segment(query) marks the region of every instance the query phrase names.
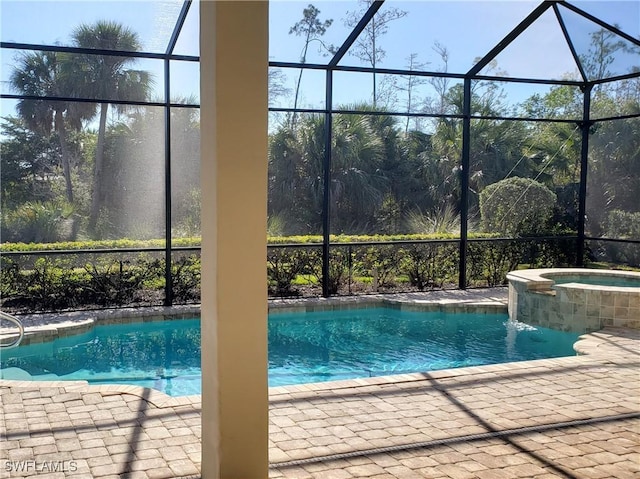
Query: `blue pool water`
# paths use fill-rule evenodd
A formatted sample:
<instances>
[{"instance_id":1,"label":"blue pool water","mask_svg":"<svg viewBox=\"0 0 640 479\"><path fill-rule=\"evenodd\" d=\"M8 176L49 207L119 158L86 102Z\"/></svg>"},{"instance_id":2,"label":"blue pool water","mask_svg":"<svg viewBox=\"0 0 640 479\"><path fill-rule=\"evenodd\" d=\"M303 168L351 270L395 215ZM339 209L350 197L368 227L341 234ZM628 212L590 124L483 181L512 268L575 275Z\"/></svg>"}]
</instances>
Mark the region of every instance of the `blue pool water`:
<instances>
[{"instance_id":1,"label":"blue pool water","mask_svg":"<svg viewBox=\"0 0 640 479\"><path fill-rule=\"evenodd\" d=\"M549 279L553 280L556 284L577 283L591 285L636 288L640 288L640 278L617 276L598 275L549 275Z\"/></svg>"},{"instance_id":2,"label":"blue pool water","mask_svg":"<svg viewBox=\"0 0 640 479\"><path fill-rule=\"evenodd\" d=\"M467 314L402 312L383 308L377 309L323 312L302 314L272 314L269 318L269 385L273 386L415 372L571 355L578 335L509 322L506 314ZM98 326L87 333L38 344L22 346L2 353L0 376L6 379L62 380L85 380L95 384L129 384L155 388L174 396L200 393L200 320L195 319Z\"/></svg>"}]
</instances>

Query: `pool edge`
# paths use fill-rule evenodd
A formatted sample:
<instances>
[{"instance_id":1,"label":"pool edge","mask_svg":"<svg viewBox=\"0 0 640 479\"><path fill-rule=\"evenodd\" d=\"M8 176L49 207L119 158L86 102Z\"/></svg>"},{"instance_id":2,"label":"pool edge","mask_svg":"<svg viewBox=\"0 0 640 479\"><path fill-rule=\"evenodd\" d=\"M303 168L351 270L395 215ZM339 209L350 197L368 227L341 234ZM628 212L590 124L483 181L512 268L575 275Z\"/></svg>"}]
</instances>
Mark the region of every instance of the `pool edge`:
<instances>
[{"instance_id":1,"label":"pool edge","mask_svg":"<svg viewBox=\"0 0 640 479\"><path fill-rule=\"evenodd\" d=\"M427 372L383 376L270 387L268 388L270 401L298 393L318 394L324 391L335 391L358 388L380 387L414 383L427 380L438 380L489 373L506 372L514 368L523 369L536 369L542 366L560 366L570 364L583 364L586 358L597 356L605 357L608 363L614 364L619 351L612 347L612 338L625 338L640 342L640 331L628 328L607 327L601 330L581 335L574 345L576 356L568 356L476 366L439 370ZM128 394L142 399L158 408L197 405L201 403L201 395L170 396L158 390L147 387L115 384L107 385L92 385L85 381L33 381L0 379L0 387L27 388L33 389L35 384L40 388L58 387L70 391L79 391L94 392L106 395Z\"/></svg>"},{"instance_id":2,"label":"pool edge","mask_svg":"<svg viewBox=\"0 0 640 479\"><path fill-rule=\"evenodd\" d=\"M305 298L269 300L269 313L297 313L361 309L375 307L385 307L408 311L428 312L432 311L494 313L507 313L508 297L506 287L464 291L407 293L371 295L322 298ZM181 319L192 319L200 316L200 304L165 307L152 307L130 308L19 315L25 327L25 335L21 344L25 345L39 343L73 335L85 333L95 326L113 324L128 324L136 322L161 321Z\"/></svg>"}]
</instances>

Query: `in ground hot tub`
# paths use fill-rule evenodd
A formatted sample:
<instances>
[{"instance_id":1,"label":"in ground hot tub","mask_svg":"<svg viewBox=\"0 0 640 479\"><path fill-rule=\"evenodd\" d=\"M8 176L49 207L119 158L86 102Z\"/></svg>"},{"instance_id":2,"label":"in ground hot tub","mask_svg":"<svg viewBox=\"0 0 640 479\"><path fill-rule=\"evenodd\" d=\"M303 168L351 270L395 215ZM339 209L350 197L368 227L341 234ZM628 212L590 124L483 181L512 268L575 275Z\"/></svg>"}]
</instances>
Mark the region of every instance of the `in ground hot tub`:
<instances>
[{"instance_id":1,"label":"in ground hot tub","mask_svg":"<svg viewBox=\"0 0 640 479\"><path fill-rule=\"evenodd\" d=\"M614 270L606 270L571 268L560 268L556 269L535 269L512 271L507 276L509 284L509 313L511 319L535 325L573 332L585 332L596 331L606 326L630 327L640 329L640 273Z\"/></svg>"}]
</instances>

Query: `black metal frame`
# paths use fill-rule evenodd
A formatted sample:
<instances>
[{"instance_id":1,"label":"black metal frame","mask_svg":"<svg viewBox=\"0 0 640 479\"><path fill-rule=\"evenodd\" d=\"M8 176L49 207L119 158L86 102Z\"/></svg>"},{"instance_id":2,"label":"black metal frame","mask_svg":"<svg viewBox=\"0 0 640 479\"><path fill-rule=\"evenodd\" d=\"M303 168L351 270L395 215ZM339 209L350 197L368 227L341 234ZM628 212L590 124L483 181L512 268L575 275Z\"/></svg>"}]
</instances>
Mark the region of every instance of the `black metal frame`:
<instances>
[{"instance_id":1,"label":"black metal frame","mask_svg":"<svg viewBox=\"0 0 640 479\"><path fill-rule=\"evenodd\" d=\"M323 163L323 206L322 211L323 295L328 296L329 251L331 247L345 244L330 242L330 201L332 121L333 114L358 114L396 116L454 118L463 120L463 139L460 178L461 186L460 215L461 219L460 256L459 288L465 289L468 236L468 203L471 120L478 119L572 123L580 126L582 138L578 230L578 266L584 265L585 241L620 241L640 245L640 240L621 240L586 237L585 232L585 220L587 185L589 132L594 123L627 118L639 118L640 114L598 119L590 119L590 93L593 85L640 77L640 72L603 79L588 80L560 12L560 5L613 32L640 47L640 41L563 0L545 0L466 73L455 73L344 66L338 64L383 4L385 0L375 0L341 46L326 65L270 61L268 67L319 70L326 72L325 108L269 108L269 112L314 113L325 115L325 151ZM464 107L461 115L441 115L418 113L345 110L333 107L333 75L336 71L431 77L444 77L464 81ZM193 0L185 0L165 52L157 53L102 50L47 45L1 42L0 48L7 49L62 52L82 54L105 55L164 60L164 102L155 102L56 97L39 97L22 95L2 94L1 99L67 101L165 107L165 248L87 250L83 251L52 251L11 253L5 252L1 254L42 254L115 253L140 251L155 252L164 251L166 262L165 276L166 280L165 305L171 305L173 300L171 285L171 256L173 251L200 249L172 247L171 186L171 108L200 108L198 104L173 104L170 99L170 65L172 60L199 62L199 56L177 55L173 52ZM582 81L499 77L479 74L482 69L543 14L549 9L553 9L582 77ZM481 116L471 114L471 81L485 81L572 86L581 88L584 95L582 119L555 119ZM276 249L282 245L272 245Z\"/></svg>"},{"instance_id":2,"label":"black metal frame","mask_svg":"<svg viewBox=\"0 0 640 479\"><path fill-rule=\"evenodd\" d=\"M80 48L72 47L1 42L0 48L24 50L62 52L67 53L126 57L163 60L164 66L164 101L160 102L95 99L60 97L39 97L24 95L1 94L0 98L5 99L34 100L65 101L92 103L104 103L143 106L164 107L165 129L164 135L165 141L165 155L164 162L165 184L165 248L105 249L101 250L21 252L21 255L69 254L92 253L154 252L164 252L165 260L165 306L173 305L173 297L171 261L173 251L184 250L193 250L193 248L172 248L172 220L171 175L172 163L171 140L171 108L199 108L200 104L180 104L171 102L171 87L170 83L171 61L199 62L199 56L177 55L173 53L193 0L185 0L179 13L166 49L164 53L137 52ZM17 255L17 253L3 252L4 255Z\"/></svg>"}]
</instances>

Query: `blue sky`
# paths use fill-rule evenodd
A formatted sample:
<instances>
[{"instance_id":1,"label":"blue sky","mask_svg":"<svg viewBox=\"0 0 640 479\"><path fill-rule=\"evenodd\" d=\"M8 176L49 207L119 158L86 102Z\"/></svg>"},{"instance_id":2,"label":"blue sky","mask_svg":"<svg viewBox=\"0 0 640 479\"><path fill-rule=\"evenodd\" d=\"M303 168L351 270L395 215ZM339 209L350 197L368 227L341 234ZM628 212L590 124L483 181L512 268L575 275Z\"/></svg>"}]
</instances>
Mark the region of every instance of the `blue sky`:
<instances>
[{"instance_id":1,"label":"blue sky","mask_svg":"<svg viewBox=\"0 0 640 479\"><path fill-rule=\"evenodd\" d=\"M390 68L405 68L409 54L418 53L418 61L428 63L427 70L442 70L442 61L433 48L436 42L446 47L449 52L448 72L465 73L471 68L476 58L483 56L541 2L524 0L494 1L461 1L457 0L439 1L398 1L388 0L381 9L396 8L407 12L406 16L389 24L389 31L380 38L380 44L387 54L379 66ZM549 11L530 28L526 35L516 40L498 59L498 68L514 76L538 78L563 78L566 74L575 73L576 67L553 12ZM270 52L272 60L298 61L304 39L288 34L289 27L302 18L302 10L308 3L282 1L271 4L271 35ZM619 25L622 30L640 39L640 0L604 1L575 0L574 4L609 23ZM371 99L371 75L355 74L336 74L334 81L334 100L336 104ZM339 2L322 1L313 3L320 9L320 19L332 18L334 22L323 38L328 43L341 44L349 31L344 25L345 12L360 9L357 2ZM323 89L324 75L320 72L305 72L303 78L304 89L303 96L310 106L321 107L324 97L315 93ZM534 92L544 92L545 88L519 85L508 88L514 100L521 100L529 88ZM578 21L570 21L573 31L586 38L593 27ZM349 53L340 64L358 66L365 65ZM316 49L312 49L309 62L327 62ZM296 74L289 76L289 85L294 85ZM426 86L423 95L434 94Z\"/></svg>"},{"instance_id":2,"label":"blue sky","mask_svg":"<svg viewBox=\"0 0 640 479\"><path fill-rule=\"evenodd\" d=\"M437 41L450 52L448 71L464 73L472 66L475 58L484 55L540 2L525 0L492 1L430 0L400 1L388 0L382 9L397 8L407 12L406 16L390 24L388 33L380 38L379 45L387 52L380 67L404 68L409 54L418 53L418 61L428 63L429 70L441 70L443 66L441 59L432 48ZM88 0L65 1L0 0L0 27L2 40L41 44L68 44L72 29L82 23L91 23L101 19L115 20L127 25L139 34L145 50L163 53L181 5L181 1L163 1L136 0L124 2ZM567 48L561 48L561 36L553 15L549 14L536 23L527 37L513 44L498 60L498 68L516 76L560 77L575 70ZM304 40L289 33L289 28L302 18L302 11L310 1L276 0L270 4L270 56L272 60L298 61ZM602 1L574 0L574 4L610 23L616 23L630 35L640 37L640 0L612 0ZM311 2L321 11L320 19L334 19L323 40L337 46L343 42L351 29L344 24L347 12L362 9L357 1L333 1L321 0ZM336 74L335 104L371 100L371 76L360 74ZM172 66L172 97L198 93L198 72L196 66L180 62ZM302 106L321 107L324 99L324 73L307 71L303 75ZM181 54L198 55L198 25L197 4L194 4L176 51ZM156 78L156 97L162 97L162 61L145 60L137 66L152 71ZM3 50L0 59L2 81L6 82L15 52ZM306 61L322 63L328 61L312 47ZM297 75L296 71L287 71L286 86L293 89ZM357 58L348 54L341 64L363 65ZM3 100L1 115L6 115L13 103ZM523 88L511 89L514 99L521 99ZM291 106L291 98L281 100L280 106ZM425 96L433 94L425 85L421 93ZM8 92L5 82L1 91Z\"/></svg>"},{"instance_id":3,"label":"blue sky","mask_svg":"<svg viewBox=\"0 0 640 479\"><path fill-rule=\"evenodd\" d=\"M14 1L0 0L0 23L2 41L13 41L23 43L69 45L72 30L81 24L91 24L98 20L114 20L128 26L139 35L144 50L159 53L164 52L181 6L179 2L156 2L137 0L124 2L98 1L38 1L26 0ZM175 70L172 80L172 96L198 95L198 65L175 61L171 68ZM198 55L198 21L197 8L192 8L193 11L180 42L176 49L176 53L192 55ZM143 60L138 62L137 68L150 70L155 78L156 97L163 98L163 60ZM3 49L1 59L2 77L3 83L9 75L15 52ZM6 83L1 90L6 93Z\"/></svg>"}]
</instances>

